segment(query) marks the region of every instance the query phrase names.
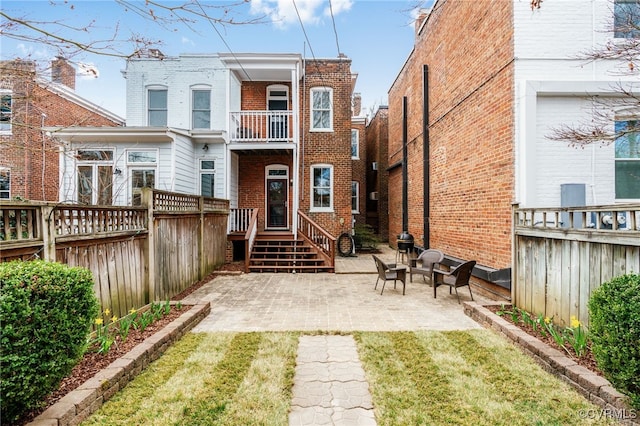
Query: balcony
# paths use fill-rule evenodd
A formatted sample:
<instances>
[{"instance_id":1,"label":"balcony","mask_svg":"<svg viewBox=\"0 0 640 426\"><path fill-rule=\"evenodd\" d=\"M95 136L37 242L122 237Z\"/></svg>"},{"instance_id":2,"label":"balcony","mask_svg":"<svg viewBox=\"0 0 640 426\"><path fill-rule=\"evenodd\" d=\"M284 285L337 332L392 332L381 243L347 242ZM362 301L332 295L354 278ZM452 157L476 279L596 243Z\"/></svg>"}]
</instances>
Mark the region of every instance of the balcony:
<instances>
[{"instance_id":1,"label":"balcony","mask_svg":"<svg viewBox=\"0 0 640 426\"><path fill-rule=\"evenodd\" d=\"M230 143L242 143L246 142L255 143L294 143L293 118L293 111L281 111L243 111L230 113L229 137Z\"/></svg>"}]
</instances>

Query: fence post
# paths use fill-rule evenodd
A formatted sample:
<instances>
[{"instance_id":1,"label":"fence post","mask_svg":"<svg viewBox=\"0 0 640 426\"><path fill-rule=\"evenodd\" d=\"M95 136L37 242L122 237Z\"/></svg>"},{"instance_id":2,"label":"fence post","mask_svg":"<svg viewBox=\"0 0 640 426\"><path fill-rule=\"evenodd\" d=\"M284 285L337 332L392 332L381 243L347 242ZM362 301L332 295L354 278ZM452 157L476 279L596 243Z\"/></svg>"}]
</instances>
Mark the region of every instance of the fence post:
<instances>
[{"instance_id":1,"label":"fence post","mask_svg":"<svg viewBox=\"0 0 640 426\"><path fill-rule=\"evenodd\" d=\"M511 218L512 222L511 227L511 233L512 237L511 244L512 267L511 276L511 299L513 306L518 306L519 300L517 300L517 294L516 287L519 285L518 280L518 254L519 246L517 240L516 231L515 231L517 223L517 210L519 207L519 203L515 202L512 205L512 211Z\"/></svg>"},{"instance_id":2,"label":"fence post","mask_svg":"<svg viewBox=\"0 0 640 426\"><path fill-rule=\"evenodd\" d=\"M142 188L141 199L141 204L147 208L147 230L148 228L147 241L145 247L146 267L145 265L147 280L148 299L147 302L154 302L156 294L155 284L156 270L156 263L155 259L156 247L156 230L154 222L153 190L149 188Z\"/></svg>"},{"instance_id":3,"label":"fence post","mask_svg":"<svg viewBox=\"0 0 640 426\"><path fill-rule=\"evenodd\" d=\"M202 195L198 200L200 214L199 233L198 242L199 266L198 277L200 281L204 276L204 272L206 268L207 262L204 253L205 248L204 237L205 233L204 229L205 225L204 206L204 198Z\"/></svg>"},{"instance_id":4,"label":"fence post","mask_svg":"<svg viewBox=\"0 0 640 426\"><path fill-rule=\"evenodd\" d=\"M56 229L55 222L53 218L53 215L55 207L43 205L40 210L40 219L42 232L43 248L43 259L47 261L54 262L56 261L56 247L55 243L56 237Z\"/></svg>"}]
</instances>

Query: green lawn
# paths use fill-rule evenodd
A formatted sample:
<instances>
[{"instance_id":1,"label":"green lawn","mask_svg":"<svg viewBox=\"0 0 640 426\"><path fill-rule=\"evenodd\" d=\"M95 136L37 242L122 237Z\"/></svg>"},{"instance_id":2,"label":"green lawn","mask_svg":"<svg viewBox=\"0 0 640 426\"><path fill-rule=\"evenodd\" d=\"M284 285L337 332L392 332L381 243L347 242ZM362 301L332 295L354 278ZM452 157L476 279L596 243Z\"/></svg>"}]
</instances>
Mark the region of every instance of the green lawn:
<instances>
[{"instance_id":1,"label":"green lawn","mask_svg":"<svg viewBox=\"0 0 640 426\"><path fill-rule=\"evenodd\" d=\"M434 425L445 424L468 425L581 425L598 423L580 417L581 410L598 410L567 385L548 374L511 344L491 331L485 329L461 332L353 332L372 393L376 419L379 425ZM299 333L275 333L191 333L187 335L107 403L84 424L115 425L287 425Z\"/></svg>"}]
</instances>

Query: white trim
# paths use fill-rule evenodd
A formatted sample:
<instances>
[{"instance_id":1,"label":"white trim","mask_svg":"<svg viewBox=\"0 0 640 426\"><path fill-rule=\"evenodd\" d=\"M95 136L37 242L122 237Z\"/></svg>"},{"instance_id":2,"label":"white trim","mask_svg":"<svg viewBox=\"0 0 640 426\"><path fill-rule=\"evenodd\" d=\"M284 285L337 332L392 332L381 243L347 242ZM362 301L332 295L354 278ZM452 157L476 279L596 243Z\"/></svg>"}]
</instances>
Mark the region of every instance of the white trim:
<instances>
[{"instance_id":1,"label":"white trim","mask_svg":"<svg viewBox=\"0 0 640 426\"><path fill-rule=\"evenodd\" d=\"M360 146L359 139L360 135L359 134L359 129L351 129L351 139L350 143L351 151L353 151L353 135L355 131L356 137L355 135L356 141L356 154L355 156L351 155L351 159L354 160L358 160L360 159L359 154L359 150Z\"/></svg>"},{"instance_id":2,"label":"white trim","mask_svg":"<svg viewBox=\"0 0 640 426\"><path fill-rule=\"evenodd\" d=\"M309 105L310 111L309 120L310 118L309 131L312 132L334 132L334 115L333 92L333 88L329 87L319 86L321 87L312 87L310 90L310 101ZM313 105L314 93L321 93L324 92L329 92L329 116L330 120L328 128L321 127L319 128L314 127L313 123L314 121L314 109Z\"/></svg>"},{"instance_id":3,"label":"white trim","mask_svg":"<svg viewBox=\"0 0 640 426\"><path fill-rule=\"evenodd\" d=\"M356 209L353 209L353 204L352 207L352 214L360 214L360 208L359 210L360 204L360 182L356 181L351 182L352 186L351 197L352 203L354 198L353 189L353 184L355 184L356 193L355 194L356 205Z\"/></svg>"},{"instance_id":4,"label":"white trim","mask_svg":"<svg viewBox=\"0 0 640 426\"><path fill-rule=\"evenodd\" d=\"M334 166L330 164L314 164L310 166L310 212L334 212ZM328 168L330 172L329 199L329 207L314 207L314 189L315 188L313 180L314 178L314 169L318 169L321 168Z\"/></svg>"}]
</instances>

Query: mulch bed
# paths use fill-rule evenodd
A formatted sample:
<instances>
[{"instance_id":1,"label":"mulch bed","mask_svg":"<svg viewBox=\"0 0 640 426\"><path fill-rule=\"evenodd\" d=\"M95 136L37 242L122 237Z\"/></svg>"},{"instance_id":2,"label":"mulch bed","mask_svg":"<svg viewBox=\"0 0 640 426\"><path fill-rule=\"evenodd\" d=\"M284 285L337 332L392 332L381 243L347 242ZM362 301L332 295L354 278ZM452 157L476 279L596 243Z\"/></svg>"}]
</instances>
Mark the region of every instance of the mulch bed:
<instances>
[{"instance_id":1,"label":"mulch bed","mask_svg":"<svg viewBox=\"0 0 640 426\"><path fill-rule=\"evenodd\" d=\"M501 315L501 318L519 327L520 329L537 338L546 344L558 350L578 364L603 377L605 377L598 367L590 348L587 348L586 352L582 357L578 357L573 349L570 345L566 345L566 349L558 345L551 336L541 334L539 330L535 330L530 326L522 322L514 323L510 315ZM503 309L511 309L511 305L500 306L490 305L485 307L494 313L495 313Z\"/></svg>"},{"instance_id":2,"label":"mulch bed","mask_svg":"<svg viewBox=\"0 0 640 426\"><path fill-rule=\"evenodd\" d=\"M19 426L24 425L32 421L40 414L67 394L75 389L111 363L127 353L140 343L167 325L185 312L185 307L181 310L175 309L173 305L169 314L151 324L143 331L131 328L126 341L122 341L118 335L114 343L107 354L100 354L93 352L87 352L67 377L62 380L58 389L47 396L40 408L32 410L24 415L12 425ZM244 272L244 262L235 262L223 265L219 270L215 271L171 299L173 301L179 301L215 278L216 276L231 272Z\"/></svg>"}]
</instances>

